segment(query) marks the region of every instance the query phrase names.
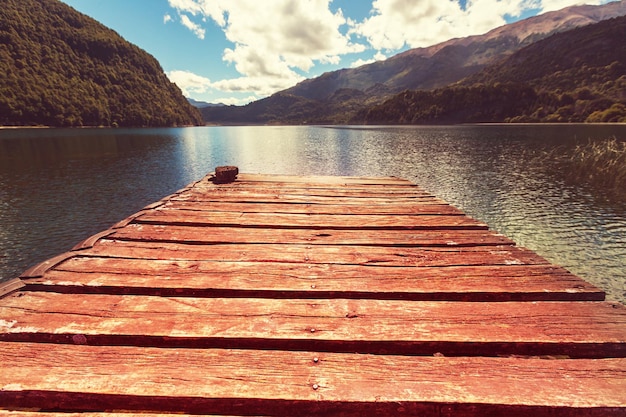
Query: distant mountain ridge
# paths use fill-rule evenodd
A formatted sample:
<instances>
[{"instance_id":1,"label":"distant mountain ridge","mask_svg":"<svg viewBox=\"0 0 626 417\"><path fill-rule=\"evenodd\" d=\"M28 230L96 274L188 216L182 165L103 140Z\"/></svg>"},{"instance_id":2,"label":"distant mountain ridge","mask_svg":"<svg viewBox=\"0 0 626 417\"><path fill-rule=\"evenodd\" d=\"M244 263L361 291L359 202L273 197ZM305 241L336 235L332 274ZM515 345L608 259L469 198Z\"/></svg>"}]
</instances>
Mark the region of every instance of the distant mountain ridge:
<instances>
[{"instance_id":1,"label":"distant mountain ridge","mask_svg":"<svg viewBox=\"0 0 626 417\"><path fill-rule=\"evenodd\" d=\"M455 84L429 91L423 90L406 91L364 111L356 118L362 122L371 124L513 122L626 122L626 16L621 16L556 34L536 42L493 64Z\"/></svg>"},{"instance_id":2,"label":"distant mountain ridge","mask_svg":"<svg viewBox=\"0 0 626 417\"><path fill-rule=\"evenodd\" d=\"M196 100L191 98L187 98L187 101L193 106L200 109L202 108L209 107L220 107L225 106L224 104L220 103L212 103L201 101Z\"/></svg>"},{"instance_id":3,"label":"distant mountain ridge","mask_svg":"<svg viewBox=\"0 0 626 417\"><path fill-rule=\"evenodd\" d=\"M489 63L550 35L626 14L626 1L619 1L600 6L575 6L529 18L491 30L485 34L454 39L430 47L413 49L381 61L355 68L335 71L313 79L303 81L283 93L314 99L322 99L342 88L365 90L379 83L385 86L389 92L397 92L407 89L430 89L447 85L478 71Z\"/></svg>"},{"instance_id":4,"label":"distant mountain ridge","mask_svg":"<svg viewBox=\"0 0 626 417\"><path fill-rule=\"evenodd\" d=\"M154 57L126 41L115 32L57 0L3 0L0 9L0 125L95 126L172 126L204 124L199 111L188 103L177 86L169 80Z\"/></svg>"},{"instance_id":5,"label":"distant mountain ridge","mask_svg":"<svg viewBox=\"0 0 626 417\"><path fill-rule=\"evenodd\" d=\"M221 123L354 123L357 113L365 107L374 105L404 90L430 90L450 85L479 72L488 65L508 56L522 48L554 34L626 14L626 1L622 0L599 6L575 6L533 17L494 29L485 34L450 40L430 47L413 49L381 61L355 68L333 71L312 79L305 80L295 86L243 107L230 106L219 109L202 109L205 121ZM290 102L291 106L286 107L285 102Z\"/></svg>"}]
</instances>

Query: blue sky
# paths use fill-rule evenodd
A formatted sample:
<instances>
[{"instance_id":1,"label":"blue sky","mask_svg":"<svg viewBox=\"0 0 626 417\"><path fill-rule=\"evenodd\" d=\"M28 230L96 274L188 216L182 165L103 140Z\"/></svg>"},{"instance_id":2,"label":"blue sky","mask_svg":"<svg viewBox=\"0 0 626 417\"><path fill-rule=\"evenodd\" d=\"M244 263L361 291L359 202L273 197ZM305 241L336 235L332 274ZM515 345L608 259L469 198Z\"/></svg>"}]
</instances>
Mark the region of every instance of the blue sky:
<instances>
[{"instance_id":1,"label":"blue sky","mask_svg":"<svg viewBox=\"0 0 626 417\"><path fill-rule=\"evenodd\" d=\"M584 1L570 0L61 0L67 4L102 23L155 57L171 80L177 83L187 97L215 103L242 104L265 97L305 79L317 76L325 72L384 59L410 48L429 46L453 38L485 33L491 29L529 16L578 4L604 4L609 0Z\"/></svg>"}]
</instances>

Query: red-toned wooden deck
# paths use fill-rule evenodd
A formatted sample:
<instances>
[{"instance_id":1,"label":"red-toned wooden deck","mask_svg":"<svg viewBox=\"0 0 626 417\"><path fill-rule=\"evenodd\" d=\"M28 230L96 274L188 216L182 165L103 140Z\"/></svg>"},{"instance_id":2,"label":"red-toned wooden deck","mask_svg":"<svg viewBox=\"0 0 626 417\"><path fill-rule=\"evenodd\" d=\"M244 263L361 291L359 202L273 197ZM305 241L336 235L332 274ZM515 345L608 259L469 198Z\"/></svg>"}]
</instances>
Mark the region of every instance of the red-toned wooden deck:
<instances>
[{"instance_id":1,"label":"red-toned wooden deck","mask_svg":"<svg viewBox=\"0 0 626 417\"><path fill-rule=\"evenodd\" d=\"M0 414L26 416L117 415L182 413L212 415L581 415L626 415L626 307L605 301L603 292L497 233L405 180L393 178L264 176L243 174L232 184L213 184L208 177L152 205L67 252L28 271L19 279L6 284L0 304Z\"/></svg>"}]
</instances>

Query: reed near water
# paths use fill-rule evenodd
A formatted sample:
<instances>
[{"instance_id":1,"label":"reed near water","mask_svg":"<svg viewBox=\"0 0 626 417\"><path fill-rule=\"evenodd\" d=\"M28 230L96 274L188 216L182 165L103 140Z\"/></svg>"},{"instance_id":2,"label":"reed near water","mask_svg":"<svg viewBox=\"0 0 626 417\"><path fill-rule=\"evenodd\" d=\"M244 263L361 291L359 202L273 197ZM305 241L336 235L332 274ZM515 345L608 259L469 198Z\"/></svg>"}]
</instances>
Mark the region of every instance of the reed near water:
<instances>
[{"instance_id":1,"label":"reed near water","mask_svg":"<svg viewBox=\"0 0 626 417\"><path fill-rule=\"evenodd\" d=\"M538 162L554 161L567 173L569 179L578 182L586 182L595 186L601 187L610 192L619 195L626 195L626 141L619 140L615 137L602 140L590 140L584 144L580 144L571 150L564 147L557 147L543 152L536 158Z\"/></svg>"}]
</instances>

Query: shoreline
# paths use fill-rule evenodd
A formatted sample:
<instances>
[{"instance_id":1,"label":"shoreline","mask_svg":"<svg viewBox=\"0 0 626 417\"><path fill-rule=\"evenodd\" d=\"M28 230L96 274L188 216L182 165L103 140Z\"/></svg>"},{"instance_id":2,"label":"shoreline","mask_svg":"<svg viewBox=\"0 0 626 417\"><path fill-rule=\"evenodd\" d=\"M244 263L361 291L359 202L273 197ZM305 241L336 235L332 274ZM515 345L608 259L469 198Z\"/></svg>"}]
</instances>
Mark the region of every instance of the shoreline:
<instances>
[{"instance_id":1,"label":"shoreline","mask_svg":"<svg viewBox=\"0 0 626 417\"><path fill-rule=\"evenodd\" d=\"M334 127L359 126L364 128L385 126L386 127L425 127L448 126L626 126L626 123L620 122L599 122L587 123L583 122L567 123L545 123L539 122L517 123L493 122L487 122L483 123L473 123L443 124L398 124L382 125L360 124L262 124L248 123L226 124L208 123L196 126L190 125L186 126L140 127L123 127L101 126L78 126L72 127L48 126L44 125L30 126L26 125L22 126L10 126L0 125L0 130L35 129L147 129L197 127L226 127L257 126L313 126Z\"/></svg>"}]
</instances>

